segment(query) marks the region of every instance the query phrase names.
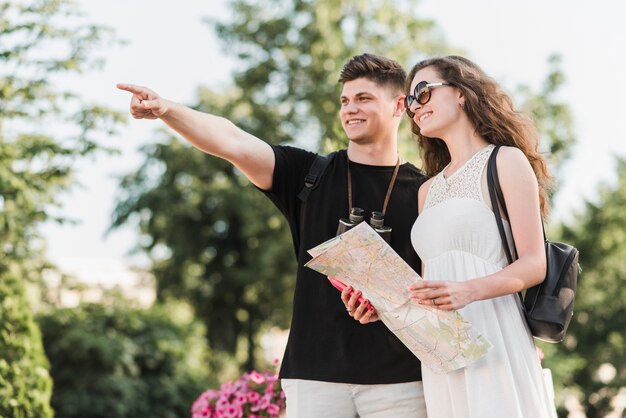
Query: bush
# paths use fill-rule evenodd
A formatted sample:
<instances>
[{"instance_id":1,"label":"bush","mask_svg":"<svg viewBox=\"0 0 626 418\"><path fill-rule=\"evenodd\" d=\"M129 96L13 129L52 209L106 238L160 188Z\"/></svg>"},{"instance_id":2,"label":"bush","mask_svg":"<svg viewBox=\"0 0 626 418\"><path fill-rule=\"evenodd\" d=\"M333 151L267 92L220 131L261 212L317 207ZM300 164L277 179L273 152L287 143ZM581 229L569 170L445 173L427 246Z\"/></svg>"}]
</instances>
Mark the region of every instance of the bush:
<instances>
[{"instance_id":1,"label":"bush","mask_svg":"<svg viewBox=\"0 0 626 418\"><path fill-rule=\"evenodd\" d=\"M44 338L44 346L51 363L51 373L55 384L51 402L59 418L104 418L142 417L169 418L188 416L191 403L206 384L206 341L203 336L202 327L190 321L174 320L165 307L155 307L147 310L94 304L88 304L75 309L59 309L39 318Z\"/></svg>"},{"instance_id":2,"label":"bush","mask_svg":"<svg viewBox=\"0 0 626 418\"><path fill-rule=\"evenodd\" d=\"M11 418L48 418L53 416L53 412L50 406L50 398L52 391L52 381L48 372L48 362L45 356L39 329L34 319L24 292L24 283L9 272L3 272L0 265L0 417Z\"/></svg>"}]
</instances>

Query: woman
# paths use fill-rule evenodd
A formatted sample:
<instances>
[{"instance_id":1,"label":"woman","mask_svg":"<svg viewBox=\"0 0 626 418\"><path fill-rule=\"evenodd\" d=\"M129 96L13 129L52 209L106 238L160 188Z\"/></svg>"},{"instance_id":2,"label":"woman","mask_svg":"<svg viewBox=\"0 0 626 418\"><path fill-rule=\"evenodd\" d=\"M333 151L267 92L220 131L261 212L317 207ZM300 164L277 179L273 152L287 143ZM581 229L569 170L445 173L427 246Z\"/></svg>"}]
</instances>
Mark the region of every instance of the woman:
<instances>
[{"instance_id":1,"label":"woman","mask_svg":"<svg viewBox=\"0 0 626 418\"><path fill-rule=\"evenodd\" d=\"M411 286L412 296L422 304L445 310L456 310L494 345L483 359L467 367L447 374L436 374L427 368L423 370L424 389L429 418L530 418L557 417L548 396L534 343L523 317L516 293L541 282L545 276L546 266L541 220L548 210L547 187L551 181L545 162L537 150L538 134L532 122L515 110L510 97L474 63L462 57L451 56L425 60L414 66L407 79L406 109L419 144L426 173L431 177L418 191L419 216L412 229L412 242L423 263L423 281ZM505 224L514 237L518 259L508 266L490 203L486 179L486 164L495 144L502 145L496 159L498 172L510 219Z\"/></svg>"}]
</instances>

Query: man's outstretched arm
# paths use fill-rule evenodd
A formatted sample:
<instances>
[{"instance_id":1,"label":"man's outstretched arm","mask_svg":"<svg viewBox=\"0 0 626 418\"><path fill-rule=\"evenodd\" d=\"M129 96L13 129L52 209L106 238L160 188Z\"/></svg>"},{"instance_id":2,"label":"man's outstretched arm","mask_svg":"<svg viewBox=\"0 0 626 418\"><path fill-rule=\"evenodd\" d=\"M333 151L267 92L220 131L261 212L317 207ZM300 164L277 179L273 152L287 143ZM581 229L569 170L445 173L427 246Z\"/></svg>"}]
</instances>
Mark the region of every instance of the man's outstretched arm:
<instances>
[{"instance_id":1,"label":"man's outstretched arm","mask_svg":"<svg viewBox=\"0 0 626 418\"><path fill-rule=\"evenodd\" d=\"M275 160L275 156L270 146L260 139L242 130L225 118L196 111L185 106L161 97L153 91L145 87L129 84L119 83L116 88L132 93L130 108L131 115L137 119L160 119L182 136L195 147L204 152L224 159L230 162L243 172L249 180L261 189L267 190L271 189Z\"/></svg>"}]
</instances>

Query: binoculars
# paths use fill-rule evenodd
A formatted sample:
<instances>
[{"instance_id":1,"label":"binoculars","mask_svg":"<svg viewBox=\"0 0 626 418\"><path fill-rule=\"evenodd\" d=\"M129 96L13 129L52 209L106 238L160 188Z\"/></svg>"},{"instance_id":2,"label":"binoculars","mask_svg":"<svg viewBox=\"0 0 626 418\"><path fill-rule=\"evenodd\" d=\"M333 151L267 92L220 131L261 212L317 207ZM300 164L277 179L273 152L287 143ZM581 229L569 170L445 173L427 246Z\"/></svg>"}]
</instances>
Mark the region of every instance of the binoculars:
<instances>
[{"instance_id":1,"label":"binoculars","mask_svg":"<svg viewBox=\"0 0 626 418\"><path fill-rule=\"evenodd\" d=\"M339 221L336 235L339 235L349 230L364 220L365 211L362 209L354 206L350 211L348 219L342 217ZM390 239L392 228L384 225L384 216L382 212L376 211L372 211L370 218L370 224L375 231L390 245Z\"/></svg>"}]
</instances>

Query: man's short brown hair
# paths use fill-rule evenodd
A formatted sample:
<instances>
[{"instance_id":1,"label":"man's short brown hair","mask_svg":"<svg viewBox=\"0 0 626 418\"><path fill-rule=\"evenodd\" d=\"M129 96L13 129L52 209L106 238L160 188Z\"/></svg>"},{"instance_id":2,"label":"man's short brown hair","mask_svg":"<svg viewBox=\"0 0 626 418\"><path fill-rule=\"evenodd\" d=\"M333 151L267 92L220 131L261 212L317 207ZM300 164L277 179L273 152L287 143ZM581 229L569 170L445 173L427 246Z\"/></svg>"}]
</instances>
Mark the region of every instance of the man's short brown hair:
<instances>
[{"instance_id":1,"label":"man's short brown hair","mask_svg":"<svg viewBox=\"0 0 626 418\"><path fill-rule=\"evenodd\" d=\"M398 94L403 94L406 76L406 72L397 61L381 56L368 53L364 53L353 57L345 64L340 74L339 82L343 83L354 80L358 78L365 78L370 80L379 85L389 87Z\"/></svg>"}]
</instances>

